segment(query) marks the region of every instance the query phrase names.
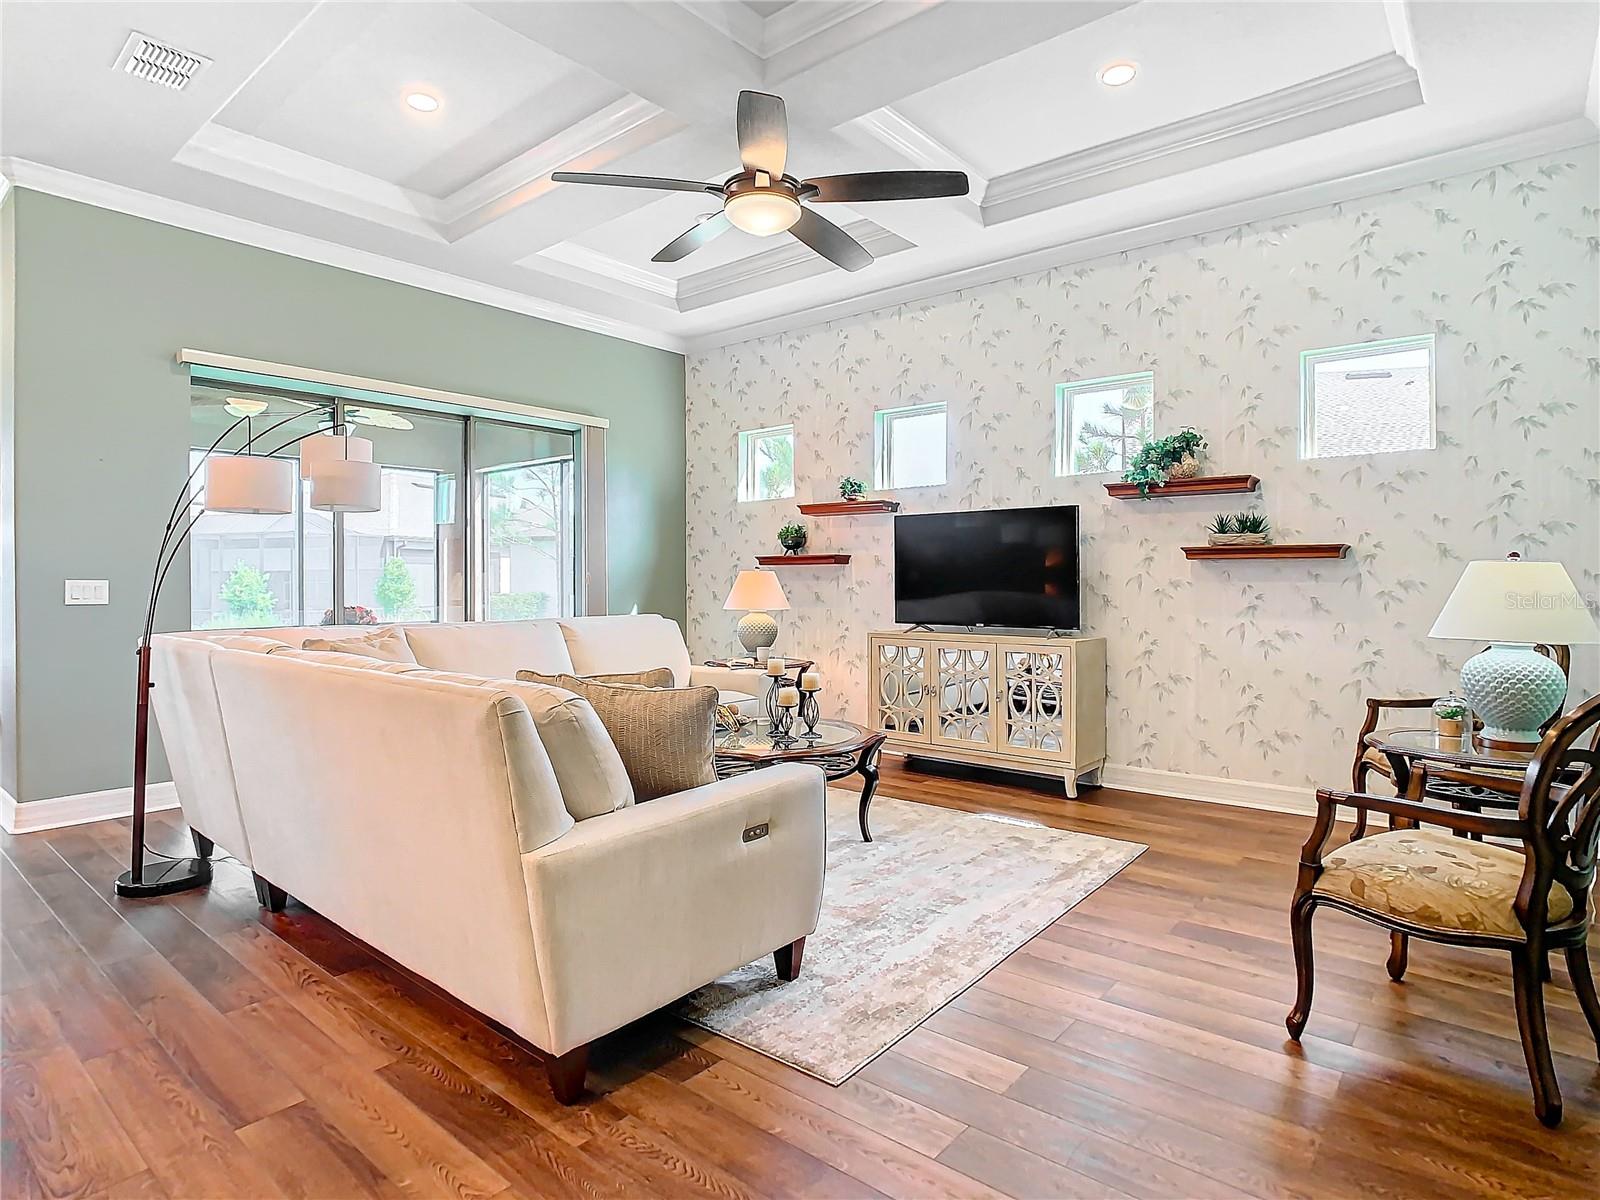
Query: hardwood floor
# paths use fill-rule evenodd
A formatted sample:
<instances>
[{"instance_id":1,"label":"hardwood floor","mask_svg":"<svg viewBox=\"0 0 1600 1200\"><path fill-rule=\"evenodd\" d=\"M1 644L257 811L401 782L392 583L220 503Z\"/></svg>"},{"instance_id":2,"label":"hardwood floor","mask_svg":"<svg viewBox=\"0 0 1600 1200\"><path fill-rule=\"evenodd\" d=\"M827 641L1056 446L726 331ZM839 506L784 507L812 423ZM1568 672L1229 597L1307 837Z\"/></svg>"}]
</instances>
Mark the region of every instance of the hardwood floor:
<instances>
[{"instance_id":1,"label":"hardwood floor","mask_svg":"<svg viewBox=\"0 0 1600 1200\"><path fill-rule=\"evenodd\" d=\"M156 901L120 902L109 892L127 842L122 822L8 838L0 864L0 987L3 991L3 1194L7 1197L285 1197L710 1196L1092 1197L1594 1195L1600 1173L1600 1069L1563 968L1555 966L1550 1021L1568 1117L1555 1132L1535 1122L1514 1023L1508 969L1500 957L1415 943L1407 983L1387 980L1385 933L1334 913L1318 915L1318 999L1302 1044L1289 1043L1282 1024L1294 992L1287 920L1296 857L1308 819L1098 789L1066 802L1056 786L993 776L918 774L886 761L883 794L1018 817L1149 844L1138 860L840 1088L830 1087L740 1046L658 1015L596 1046L587 1100L570 1109L553 1102L536 1056L298 904L275 916L258 909L248 872L224 860L209 890ZM169 813L151 822L159 849L186 845L183 827Z\"/></svg>"}]
</instances>

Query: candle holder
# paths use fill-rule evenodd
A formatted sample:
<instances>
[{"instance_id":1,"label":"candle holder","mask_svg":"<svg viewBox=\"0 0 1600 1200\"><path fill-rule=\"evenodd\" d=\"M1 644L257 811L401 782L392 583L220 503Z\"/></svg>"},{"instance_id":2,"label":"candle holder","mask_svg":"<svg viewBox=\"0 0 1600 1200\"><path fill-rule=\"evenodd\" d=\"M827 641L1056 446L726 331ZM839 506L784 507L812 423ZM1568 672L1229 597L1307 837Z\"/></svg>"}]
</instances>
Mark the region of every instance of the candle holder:
<instances>
[{"instance_id":1,"label":"candle holder","mask_svg":"<svg viewBox=\"0 0 1600 1200\"><path fill-rule=\"evenodd\" d=\"M811 740L819 739L821 735L817 733L816 727L820 719L820 706L817 689L802 689L799 707L799 717L805 728L804 738Z\"/></svg>"},{"instance_id":2,"label":"candle holder","mask_svg":"<svg viewBox=\"0 0 1600 1200\"><path fill-rule=\"evenodd\" d=\"M764 712L769 724L776 725L780 708L779 697L782 689L793 685L789 683L786 675L769 676L770 683L768 692L764 700Z\"/></svg>"},{"instance_id":3,"label":"candle holder","mask_svg":"<svg viewBox=\"0 0 1600 1200\"><path fill-rule=\"evenodd\" d=\"M771 719L769 727L771 740L775 746L784 747L794 744L795 739L790 736L796 711L796 705L775 705L775 714Z\"/></svg>"}]
</instances>

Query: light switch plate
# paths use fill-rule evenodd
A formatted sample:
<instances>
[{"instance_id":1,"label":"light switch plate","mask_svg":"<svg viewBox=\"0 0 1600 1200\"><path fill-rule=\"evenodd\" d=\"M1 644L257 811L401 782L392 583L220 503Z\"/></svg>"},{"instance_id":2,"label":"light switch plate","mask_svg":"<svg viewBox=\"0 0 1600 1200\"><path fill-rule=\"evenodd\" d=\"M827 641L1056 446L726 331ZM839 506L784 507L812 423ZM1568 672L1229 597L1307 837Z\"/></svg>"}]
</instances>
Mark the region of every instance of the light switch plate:
<instances>
[{"instance_id":1,"label":"light switch plate","mask_svg":"<svg viewBox=\"0 0 1600 1200\"><path fill-rule=\"evenodd\" d=\"M69 606L82 605L107 605L109 601L109 580L81 580L67 579L64 585L64 603Z\"/></svg>"}]
</instances>

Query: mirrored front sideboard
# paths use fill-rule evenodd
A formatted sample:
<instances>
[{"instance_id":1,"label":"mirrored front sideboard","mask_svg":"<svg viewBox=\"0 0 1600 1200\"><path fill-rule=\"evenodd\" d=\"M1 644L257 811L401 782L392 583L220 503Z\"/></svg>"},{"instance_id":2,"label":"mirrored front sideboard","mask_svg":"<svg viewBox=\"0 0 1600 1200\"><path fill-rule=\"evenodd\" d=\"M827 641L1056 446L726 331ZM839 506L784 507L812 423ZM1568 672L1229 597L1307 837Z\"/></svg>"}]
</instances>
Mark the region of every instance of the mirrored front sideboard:
<instances>
[{"instance_id":1,"label":"mirrored front sideboard","mask_svg":"<svg viewBox=\"0 0 1600 1200\"><path fill-rule=\"evenodd\" d=\"M1076 797L1079 778L1098 774L1105 761L1106 717L1105 639L965 633L884 631L869 635L869 721L888 736L885 748L908 755L1061 776L1068 796Z\"/></svg>"}]
</instances>

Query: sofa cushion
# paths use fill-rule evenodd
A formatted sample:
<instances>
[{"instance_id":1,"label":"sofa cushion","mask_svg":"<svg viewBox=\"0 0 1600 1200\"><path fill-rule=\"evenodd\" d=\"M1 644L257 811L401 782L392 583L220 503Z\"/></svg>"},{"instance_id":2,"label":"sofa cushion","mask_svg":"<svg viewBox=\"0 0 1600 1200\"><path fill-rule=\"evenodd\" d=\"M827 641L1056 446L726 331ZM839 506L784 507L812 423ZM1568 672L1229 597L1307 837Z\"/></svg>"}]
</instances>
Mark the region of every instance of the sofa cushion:
<instances>
[{"instance_id":1,"label":"sofa cushion","mask_svg":"<svg viewBox=\"0 0 1600 1200\"><path fill-rule=\"evenodd\" d=\"M601 683L573 676L561 676L558 686L588 700L614 743L631 783L637 803L715 782L714 755L716 689L711 687L655 688Z\"/></svg>"},{"instance_id":2,"label":"sofa cushion","mask_svg":"<svg viewBox=\"0 0 1600 1200\"><path fill-rule=\"evenodd\" d=\"M610 813L634 803L634 792L618 748L588 701L570 691L527 681L489 680L476 675L422 670L413 673L416 678L486 686L506 691L524 701L550 759L566 809L576 822Z\"/></svg>"},{"instance_id":3,"label":"sofa cushion","mask_svg":"<svg viewBox=\"0 0 1600 1200\"><path fill-rule=\"evenodd\" d=\"M285 647L271 652L273 657L362 670L377 671L390 674L407 674L423 670L413 662L400 662L390 661L362 654L298 649L291 647Z\"/></svg>"},{"instance_id":4,"label":"sofa cushion","mask_svg":"<svg viewBox=\"0 0 1600 1200\"><path fill-rule=\"evenodd\" d=\"M475 622L460 624L411 624L404 629L417 663L432 669L473 674L492 679L511 680L518 669L525 668L555 674L574 669L559 624L553 621Z\"/></svg>"},{"instance_id":5,"label":"sofa cushion","mask_svg":"<svg viewBox=\"0 0 1600 1200\"><path fill-rule=\"evenodd\" d=\"M572 663L565 669L583 677L634 671L665 665L672 668L675 686L684 687L690 683L691 659L681 631L675 621L655 614L622 615L564 618L559 622ZM554 673L532 661L518 664L524 668Z\"/></svg>"},{"instance_id":6,"label":"sofa cushion","mask_svg":"<svg viewBox=\"0 0 1600 1200\"><path fill-rule=\"evenodd\" d=\"M406 634L400 629L393 627L367 634L337 638L308 638L301 644L304 651L339 653L349 655L358 655L395 663L416 664L416 659L408 643Z\"/></svg>"},{"instance_id":7,"label":"sofa cushion","mask_svg":"<svg viewBox=\"0 0 1600 1200\"><path fill-rule=\"evenodd\" d=\"M207 644L222 648L243 650L261 653L269 653L292 648L289 643L269 637L253 635L227 635L207 639Z\"/></svg>"},{"instance_id":8,"label":"sofa cushion","mask_svg":"<svg viewBox=\"0 0 1600 1200\"><path fill-rule=\"evenodd\" d=\"M646 670L585 676L589 681L600 683L640 686L648 688L671 688L675 686L673 671L668 666ZM515 677L520 680L559 688L562 675L549 675L530 670L519 670Z\"/></svg>"}]
</instances>

